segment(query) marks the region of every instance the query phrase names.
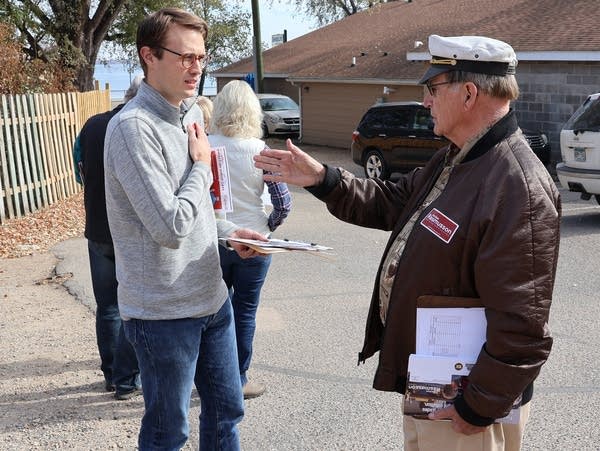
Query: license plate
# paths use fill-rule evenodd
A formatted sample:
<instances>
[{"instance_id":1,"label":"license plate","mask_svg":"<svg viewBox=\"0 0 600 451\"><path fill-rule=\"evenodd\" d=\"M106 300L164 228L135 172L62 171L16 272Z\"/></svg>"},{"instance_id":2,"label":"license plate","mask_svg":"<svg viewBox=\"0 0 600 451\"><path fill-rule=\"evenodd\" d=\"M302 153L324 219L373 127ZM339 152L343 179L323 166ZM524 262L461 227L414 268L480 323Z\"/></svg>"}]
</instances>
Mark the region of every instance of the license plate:
<instances>
[{"instance_id":1,"label":"license plate","mask_svg":"<svg viewBox=\"0 0 600 451\"><path fill-rule=\"evenodd\" d=\"M585 162L586 160L586 152L585 148L579 147L575 147L574 150L574 160L577 162Z\"/></svg>"}]
</instances>

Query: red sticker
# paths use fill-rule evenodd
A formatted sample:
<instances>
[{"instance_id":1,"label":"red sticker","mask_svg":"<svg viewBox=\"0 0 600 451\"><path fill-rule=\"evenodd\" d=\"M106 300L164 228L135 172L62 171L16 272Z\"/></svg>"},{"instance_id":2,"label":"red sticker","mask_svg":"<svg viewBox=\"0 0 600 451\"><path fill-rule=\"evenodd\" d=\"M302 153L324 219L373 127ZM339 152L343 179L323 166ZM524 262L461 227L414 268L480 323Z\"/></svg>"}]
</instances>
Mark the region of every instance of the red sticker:
<instances>
[{"instance_id":1,"label":"red sticker","mask_svg":"<svg viewBox=\"0 0 600 451\"><path fill-rule=\"evenodd\" d=\"M450 242L454 234L459 227L459 225L438 210L433 208L421 222L420 224L446 243Z\"/></svg>"}]
</instances>

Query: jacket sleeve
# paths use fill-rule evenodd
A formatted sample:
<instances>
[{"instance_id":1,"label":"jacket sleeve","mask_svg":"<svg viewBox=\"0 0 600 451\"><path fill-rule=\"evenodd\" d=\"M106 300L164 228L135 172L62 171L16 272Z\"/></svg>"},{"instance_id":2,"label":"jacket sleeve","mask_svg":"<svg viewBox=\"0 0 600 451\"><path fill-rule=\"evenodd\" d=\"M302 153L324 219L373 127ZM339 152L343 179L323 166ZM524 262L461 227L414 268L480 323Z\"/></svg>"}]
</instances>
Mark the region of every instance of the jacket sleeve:
<instances>
[{"instance_id":1,"label":"jacket sleeve","mask_svg":"<svg viewBox=\"0 0 600 451\"><path fill-rule=\"evenodd\" d=\"M487 424L508 414L513 403L534 380L548 357L552 344L548 321L558 255L560 214L560 199L553 182L544 170L538 170L534 175L522 173L519 167L514 167L504 174L502 188L490 182L481 203L488 208L482 215L479 249L475 262L475 280L477 291L486 309L487 325L486 342L470 374L468 387L456 407L460 415L473 424Z\"/></svg>"},{"instance_id":2,"label":"jacket sleeve","mask_svg":"<svg viewBox=\"0 0 600 451\"><path fill-rule=\"evenodd\" d=\"M287 184L279 182L266 182L267 188L270 195L272 206L273 204L273 209L268 218L268 227L271 232L275 231L283 222L290 212L292 203L290 194L288 189Z\"/></svg>"},{"instance_id":3,"label":"jacket sleeve","mask_svg":"<svg viewBox=\"0 0 600 451\"><path fill-rule=\"evenodd\" d=\"M326 176L324 181L321 185L307 188L308 191L326 203L328 210L337 218L349 223L365 227L379 229L388 231L394 228L412 192L418 170L403 176L395 183L378 179L365 179L356 177L349 172L341 168L332 168L326 165Z\"/></svg>"}]
</instances>

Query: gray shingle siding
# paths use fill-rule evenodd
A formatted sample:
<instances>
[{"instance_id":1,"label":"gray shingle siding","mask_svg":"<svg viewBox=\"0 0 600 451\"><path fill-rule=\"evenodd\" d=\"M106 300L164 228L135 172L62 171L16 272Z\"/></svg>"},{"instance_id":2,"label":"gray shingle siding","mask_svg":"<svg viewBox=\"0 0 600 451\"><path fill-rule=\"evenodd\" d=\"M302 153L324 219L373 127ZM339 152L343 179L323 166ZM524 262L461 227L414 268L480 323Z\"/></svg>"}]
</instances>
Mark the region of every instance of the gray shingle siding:
<instances>
[{"instance_id":1,"label":"gray shingle siding","mask_svg":"<svg viewBox=\"0 0 600 451\"><path fill-rule=\"evenodd\" d=\"M589 94L600 91L600 62L533 62L521 61L518 66L517 77L521 91L521 95L514 105L521 127L534 130L541 130L547 134L552 147L551 168L553 172L555 163L560 161L560 131L563 125L586 98Z\"/></svg>"}]
</instances>

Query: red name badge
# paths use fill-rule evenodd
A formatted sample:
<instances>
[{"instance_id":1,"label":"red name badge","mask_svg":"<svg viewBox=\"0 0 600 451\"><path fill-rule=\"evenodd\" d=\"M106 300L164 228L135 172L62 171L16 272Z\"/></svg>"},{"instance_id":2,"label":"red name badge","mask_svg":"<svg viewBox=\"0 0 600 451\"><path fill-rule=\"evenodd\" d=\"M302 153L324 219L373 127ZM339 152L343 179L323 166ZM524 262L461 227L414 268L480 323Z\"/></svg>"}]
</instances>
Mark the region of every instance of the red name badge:
<instances>
[{"instance_id":1,"label":"red name badge","mask_svg":"<svg viewBox=\"0 0 600 451\"><path fill-rule=\"evenodd\" d=\"M420 223L424 227L446 243L449 243L459 226L458 224L442 213L434 207Z\"/></svg>"}]
</instances>

